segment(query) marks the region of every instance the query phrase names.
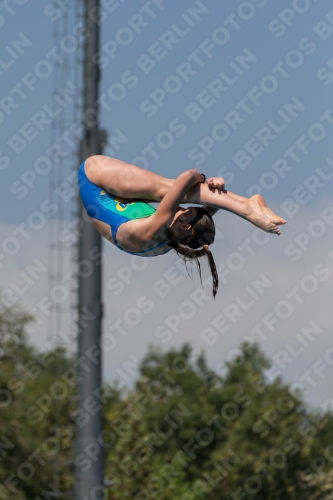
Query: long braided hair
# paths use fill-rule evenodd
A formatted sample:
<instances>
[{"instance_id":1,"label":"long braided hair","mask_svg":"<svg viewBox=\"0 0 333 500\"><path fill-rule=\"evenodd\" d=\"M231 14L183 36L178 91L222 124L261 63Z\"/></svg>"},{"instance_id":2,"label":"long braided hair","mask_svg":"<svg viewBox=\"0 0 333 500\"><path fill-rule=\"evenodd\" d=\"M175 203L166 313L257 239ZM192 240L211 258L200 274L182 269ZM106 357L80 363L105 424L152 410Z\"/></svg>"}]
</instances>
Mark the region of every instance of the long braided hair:
<instances>
[{"instance_id":1,"label":"long braided hair","mask_svg":"<svg viewBox=\"0 0 333 500\"><path fill-rule=\"evenodd\" d=\"M194 220L191 224L191 229L187 235L180 240L178 236L176 240L171 229L168 229L167 238L167 244L175 250L178 256L182 258L185 261L195 260L199 273L201 282L202 284L201 269L199 258L205 256L207 259L213 279L212 292L214 300L218 289L218 275L214 259L208 246L214 242L215 232L215 225L213 220L209 213L204 209L196 206L197 214Z\"/></svg>"}]
</instances>

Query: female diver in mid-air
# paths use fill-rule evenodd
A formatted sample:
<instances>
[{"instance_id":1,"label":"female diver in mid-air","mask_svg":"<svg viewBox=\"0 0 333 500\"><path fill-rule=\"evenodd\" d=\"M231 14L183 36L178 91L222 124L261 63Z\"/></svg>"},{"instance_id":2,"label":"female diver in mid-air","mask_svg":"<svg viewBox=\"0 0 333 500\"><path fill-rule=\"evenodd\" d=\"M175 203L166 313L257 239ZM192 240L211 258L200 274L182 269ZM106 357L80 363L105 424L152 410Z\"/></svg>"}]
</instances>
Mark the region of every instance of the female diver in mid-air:
<instances>
[{"instance_id":1,"label":"female diver in mid-air","mask_svg":"<svg viewBox=\"0 0 333 500\"><path fill-rule=\"evenodd\" d=\"M218 276L214 260L208 246L214 242L215 226L212 217L219 209L227 210L249 221L256 226L269 233L280 234L278 226L287 222L270 211L261 195L255 195L250 198L245 198L226 190L223 178L210 178L206 181L204 174L199 173L196 169L183 172L175 179L168 179L139 167L105 156L99 155L90 157L79 167L79 184L81 197L85 208L98 231L108 240L122 250L128 253L145 257L162 255L173 249L185 260L195 259L201 276L199 257L206 256L208 261L213 279L213 296L215 297L218 286ZM183 203L199 204L202 206L185 208L179 206ZM160 202L156 211L147 202Z\"/></svg>"}]
</instances>

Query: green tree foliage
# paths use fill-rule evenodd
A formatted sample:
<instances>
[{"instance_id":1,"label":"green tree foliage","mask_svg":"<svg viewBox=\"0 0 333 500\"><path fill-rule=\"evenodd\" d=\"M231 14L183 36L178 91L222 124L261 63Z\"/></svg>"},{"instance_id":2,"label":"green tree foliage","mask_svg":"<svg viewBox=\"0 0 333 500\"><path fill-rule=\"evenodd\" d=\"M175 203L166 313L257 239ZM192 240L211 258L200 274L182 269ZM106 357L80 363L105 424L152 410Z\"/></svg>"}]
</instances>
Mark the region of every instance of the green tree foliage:
<instances>
[{"instance_id":1,"label":"green tree foliage","mask_svg":"<svg viewBox=\"0 0 333 500\"><path fill-rule=\"evenodd\" d=\"M141 363L139 376L133 389L125 394L110 385L104 385L104 429L98 445L104 445L106 461L105 475L107 499L172 500L237 500L251 498L258 500L333 500L333 419L330 413L306 408L300 394L292 393L290 387L280 379L271 380L268 376L269 363L257 345L243 344L233 362L220 364L213 370L208 367L204 355L194 351L187 345L165 353L152 346ZM0 307L0 500L22 500L60 498L66 500L73 497L75 446L75 359L58 347L41 353L27 343L26 328L31 318L19 309Z\"/></svg>"},{"instance_id":2,"label":"green tree foliage","mask_svg":"<svg viewBox=\"0 0 333 500\"><path fill-rule=\"evenodd\" d=\"M299 395L292 394L289 387L279 379L270 382L265 375L269 363L257 345L242 344L239 356L217 373L208 368L203 356L195 357L187 345L180 350L164 353L152 348L141 364L140 377L133 392L118 405L106 408L106 425L114 434L114 445L107 450L107 474L114 482L108 489L109 499L132 498L136 499L187 500L197 499L218 500L253 498L267 500L283 499L316 500L333 498L332 472L333 448L327 440L327 434L332 438L333 420L330 415L308 413Z\"/></svg>"},{"instance_id":3,"label":"green tree foliage","mask_svg":"<svg viewBox=\"0 0 333 500\"><path fill-rule=\"evenodd\" d=\"M75 381L63 380L61 376L71 368L73 361L59 348L42 353L27 344L26 327L33 319L19 309L0 306L0 499L28 500L37 498L44 492L55 492L62 489L67 491L73 482L72 465L73 459L71 455L74 426L70 415L73 411L71 400L75 391Z\"/></svg>"}]
</instances>

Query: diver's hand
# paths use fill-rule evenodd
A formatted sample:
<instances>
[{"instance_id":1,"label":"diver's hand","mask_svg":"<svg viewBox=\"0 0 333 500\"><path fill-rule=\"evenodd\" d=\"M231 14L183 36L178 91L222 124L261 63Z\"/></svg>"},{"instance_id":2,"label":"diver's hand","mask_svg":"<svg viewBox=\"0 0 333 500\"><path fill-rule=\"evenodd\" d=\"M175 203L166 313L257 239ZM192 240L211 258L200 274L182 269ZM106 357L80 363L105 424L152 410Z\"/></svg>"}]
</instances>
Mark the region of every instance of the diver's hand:
<instances>
[{"instance_id":1,"label":"diver's hand","mask_svg":"<svg viewBox=\"0 0 333 500\"><path fill-rule=\"evenodd\" d=\"M221 177L212 177L208 179L206 181L209 188L213 190L214 189L225 190L225 182L223 178Z\"/></svg>"},{"instance_id":2,"label":"diver's hand","mask_svg":"<svg viewBox=\"0 0 333 500\"><path fill-rule=\"evenodd\" d=\"M202 174L196 169L192 169L184 172L185 173L189 174L194 185L198 183L202 183L204 178Z\"/></svg>"}]
</instances>

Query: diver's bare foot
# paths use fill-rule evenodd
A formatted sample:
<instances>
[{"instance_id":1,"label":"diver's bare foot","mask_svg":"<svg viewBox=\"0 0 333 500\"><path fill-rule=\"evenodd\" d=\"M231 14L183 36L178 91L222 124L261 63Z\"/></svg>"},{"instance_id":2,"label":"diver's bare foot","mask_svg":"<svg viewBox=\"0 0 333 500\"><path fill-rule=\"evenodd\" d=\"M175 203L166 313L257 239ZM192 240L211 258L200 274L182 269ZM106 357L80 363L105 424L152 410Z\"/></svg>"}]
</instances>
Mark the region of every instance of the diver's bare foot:
<instances>
[{"instance_id":1,"label":"diver's bare foot","mask_svg":"<svg viewBox=\"0 0 333 500\"><path fill-rule=\"evenodd\" d=\"M264 199L261 195L258 194L251 197L256 199L259 203L265 215L273 222L277 225L281 225L286 223L286 220L280 217L273 212L267 205Z\"/></svg>"},{"instance_id":2,"label":"diver's bare foot","mask_svg":"<svg viewBox=\"0 0 333 500\"><path fill-rule=\"evenodd\" d=\"M272 220L269 216L265 214L262 207L257 198L255 198L259 195L252 196L247 202L247 207L246 214L243 216L253 224L266 232L280 235L281 233L277 225L277 223Z\"/></svg>"}]
</instances>

